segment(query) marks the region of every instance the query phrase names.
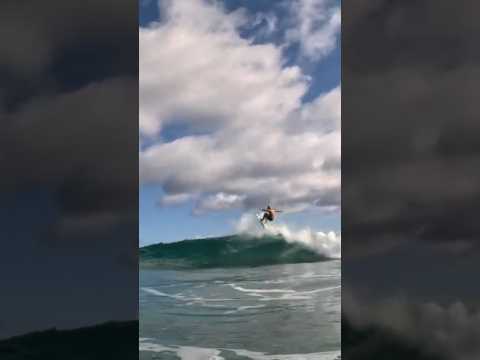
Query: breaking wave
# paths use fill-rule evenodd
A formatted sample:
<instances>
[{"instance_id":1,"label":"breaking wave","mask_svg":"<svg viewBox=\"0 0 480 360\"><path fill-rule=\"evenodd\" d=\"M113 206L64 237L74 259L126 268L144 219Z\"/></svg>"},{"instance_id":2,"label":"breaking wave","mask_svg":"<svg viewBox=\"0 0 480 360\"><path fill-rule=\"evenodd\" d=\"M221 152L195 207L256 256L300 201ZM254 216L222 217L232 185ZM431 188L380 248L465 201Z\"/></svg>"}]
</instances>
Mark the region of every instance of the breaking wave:
<instances>
[{"instance_id":1,"label":"breaking wave","mask_svg":"<svg viewBox=\"0 0 480 360\"><path fill-rule=\"evenodd\" d=\"M271 226L265 230L255 229L250 222L242 218L238 226L239 233L235 235L222 237L179 241L174 243L150 245L140 249L140 262L142 267L179 268L191 269L195 268L244 267L315 262L336 259L340 258L340 236L333 233L316 233L307 229L295 232L288 229L285 225Z\"/></svg>"},{"instance_id":2,"label":"breaking wave","mask_svg":"<svg viewBox=\"0 0 480 360\"><path fill-rule=\"evenodd\" d=\"M237 224L237 232L244 234L249 234L255 236L275 235L283 237L287 242L301 244L315 251L320 254L333 259L341 259L341 234L332 231L328 232L317 232L307 228L296 230L291 229L285 224L275 222L266 224L265 229L261 229L258 225L258 218L251 214L244 214Z\"/></svg>"}]
</instances>

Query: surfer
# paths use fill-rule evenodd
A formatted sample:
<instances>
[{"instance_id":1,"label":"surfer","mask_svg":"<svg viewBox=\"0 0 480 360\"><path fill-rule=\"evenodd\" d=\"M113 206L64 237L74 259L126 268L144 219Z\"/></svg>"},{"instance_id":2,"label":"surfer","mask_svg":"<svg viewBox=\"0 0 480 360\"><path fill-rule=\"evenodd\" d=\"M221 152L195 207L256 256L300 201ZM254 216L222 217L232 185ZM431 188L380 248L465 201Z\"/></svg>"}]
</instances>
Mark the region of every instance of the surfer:
<instances>
[{"instance_id":1,"label":"surfer","mask_svg":"<svg viewBox=\"0 0 480 360\"><path fill-rule=\"evenodd\" d=\"M266 221L273 221L275 217L275 214L279 212L283 212L280 210L271 208L269 204L266 209L262 209L260 210L264 211L263 217L259 220L263 227L264 226Z\"/></svg>"}]
</instances>

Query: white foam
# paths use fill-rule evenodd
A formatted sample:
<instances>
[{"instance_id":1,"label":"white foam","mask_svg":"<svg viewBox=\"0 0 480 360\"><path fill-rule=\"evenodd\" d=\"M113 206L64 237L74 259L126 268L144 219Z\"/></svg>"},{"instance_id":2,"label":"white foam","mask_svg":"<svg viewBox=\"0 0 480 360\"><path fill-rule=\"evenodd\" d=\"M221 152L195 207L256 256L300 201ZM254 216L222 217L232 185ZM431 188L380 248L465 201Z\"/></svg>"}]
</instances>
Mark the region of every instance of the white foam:
<instances>
[{"instance_id":1,"label":"white foam","mask_svg":"<svg viewBox=\"0 0 480 360\"><path fill-rule=\"evenodd\" d=\"M274 355L251 351L238 349L232 350L238 355L247 357L253 360L335 360L339 358L341 353L340 351L333 351L312 353L302 354L280 354Z\"/></svg>"},{"instance_id":2,"label":"white foam","mask_svg":"<svg viewBox=\"0 0 480 360\"><path fill-rule=\"evenodd\" d=\"M242 292L251 293L293 293L297 292L295 290L287 289L250 289L241 287L234 284L227 284L230 286L234 289Z\"/></svg>"},{"instance_id":3,"label":"white foam","mask_svg":"<svg viewBox=\"0 0 480 360\"><path fill-rule=\"evenodd\" d=\"M279 297L263 297L259 300L262 301L281 301L300 300L308 300L312 298L310 296L300 295L301 294L297 295L285 294Z\"/></svg>"},{"instance_id":4,"label":"white foam","mask_svg":"<svg viewBox=\"0 0 480 360\"><path fill-rule=\"evenodd\" d=\"M151 343L141 342L139 346L139 351L162 352L172 352L174 353L183 360L226 360L220 356L221 350L216 349L204 348L188 346L165 346L157 344Z\"/></svg>"},{"instance_id":5,"label":"white foam","mask_svg":"<svg viewBox=\"0 0 480 360\"><path fill-rule=\"evenodd\" d=\"M340 288L342 287L340 286L332 286L334 287L329 287L317 289L309 291L304 291L298 293L302 294L311 294L321 292L333 290Z\"/></svg>"},{"instance_id":6,"label":"white foam","mask_svg":"<svg viewBox=\"0 0 480 360\"><path fill-rule=\"evenodd\" d=\"M172 352L174 353L183 360L226 360L220 355L223 350L232 352L239 356L243 356L253 360L335 360L340 358L341 352L339 351L331 351L301 354L269 354L241 349L222 349L204 348L188 346L167 346L151 343L141 342L139 348L140 351L162 352Z\"/></svg>"},{"instance_id":7,"label":"white foam","mask_svg":"<svg viewBox=\"0 0 480 360\"><path fill-rule=\"evenodd\" d=\"M278 297L267 297L263 296L260 300L261 301L270 301L301 300L307 300L312 299L312 297L308 295L326 291L334 290L339 288L342 286L335 286L333 287L329 287L306 291L300 291L296 292L293 294L283 294L282 296Z\"/></svg>"},{"instance_id":8,"label":"white foam","mask_svg":"<svg viewBox=\"0 0 480 360\"><path fill-rule=\"evenodd\" d=\"M194 347L180 347L177 352L177 355L183 360L226 360L222 357L218 355L222 352L215 349L209 349Z\"/></svg>"},{"instance_id":9,"label":"white foam","mask_svg":"<svg viewBox=\"0 0 480 360\"><path fill-rule=\"evenodd\" d=\"M173 295L162 292L155 289L143 287L141 289L146 292L154 295L159 296L173 298L177 299L181 297L178 295Z\"/></svg>"},{"instance_id":10,"label":"white foam","mask_svg":"<svg viewBox=\"0 0 480 360\"><path fill-rule=\"evenodd\" d=\"M217 302L230 301L234 301L237 299L225 298L213 298L193 297L189 297L184 295L180 293L176 294L168 294L149 287L142 287L141 289L146 292L157 296L173 298L179 300L187 301L192 302L192 301L201 302Z\"/></svg>"},{"instance_id":11,"label":"white foam","mask_svg":"<svg viewBox=\"0 0 480 360\"><path fill-rule=\"evenodd\" d=\"M279 284L287 282L286 280L264 280L266 281L261 281L261 283L266 284Z\"/></svg>"},{"instance_id":12,"label":"white foam","mask_svg":"<svg viewBox=\"0 0 480 360\"><path fill-rule=\"evenodd\" d=\"M303 291L298 291L291 289L254 289L244 288L235 284L227 284L234 289L243 292L247 293L247 295L253 296L260 297L259 301L269 301L304 300L308 300L312 298L311 296L307 296L309 295L321 292L334 290L339 288L342 286L335 286ZM266 294L282 294L276 297L263 295Z\"/></svg>"},{"instance_id":13,"label":"white foam","mask_svg":"<svg viewBox=\"0 0 480 360\"><path fill-rule=\"evenodd\" d=\"M318 278L327 279L336 279L340 277L340 274L316 274L312 272L311 272L300 275L288 277L284 279L280 279L270 280L258 281L264 284L276 284L289 283L297 281L299 279L314 279Z\"/></svg>"},{"instance_id":14,"label":"white foam","mask_svg":"<svg viewBox=\"0 0 480 360\"><path fill-rule=\"evenodd\" d=\"M308 272L298 276L298 278L304 278L308 279L319 278L337 278L340 276L339 273L335 274L317 274L313 272Z\"/></svg>"},{"instance_id":15,"label":"white foam","mask_svg":"<svg viewBox=\"0 0 480 360\"><path fill-rule=\"evenodd\" d=\"M261 236L266 234L273 235L281 234L288 242L293 242L300 243L314 250L320 254L332 258L337 259L341 259L341 234L332 231L328 232L317 232L308 228L297 230L290 229L286 224L271 222L264 229L260 229L258 225L258 220L252 213L247 213L242 216L236 226L238 232L243 233L247 233L256 236Z\"/></svg>"},{"instance_id":16,"label":"white foam","mask_svg":"<svg viewBox=\"0 0 480 360\"><path fill-rule=\"evenodd\" d=\"M209 304L205 302L193 301L192 302L188 302L184 304L187 306L192 306L200 304L202 306L206 308L214 308L212 309L220 308L224 308L228 307L227 305L217 304Z\"/></svg>"},{"instance_id":17,"label":"white foam","mask_svg":"<svg viewBox=\"0 0 480 360\"><path fill-rule=\"evenodd\" d=\"M251 309L256 309L265 307L267 305L253 305L249 306L241 306L234 310L232 310L224 312L224 314L228 315L229 314L234 314L243 311Z\"/></svg>"}]
</instances>

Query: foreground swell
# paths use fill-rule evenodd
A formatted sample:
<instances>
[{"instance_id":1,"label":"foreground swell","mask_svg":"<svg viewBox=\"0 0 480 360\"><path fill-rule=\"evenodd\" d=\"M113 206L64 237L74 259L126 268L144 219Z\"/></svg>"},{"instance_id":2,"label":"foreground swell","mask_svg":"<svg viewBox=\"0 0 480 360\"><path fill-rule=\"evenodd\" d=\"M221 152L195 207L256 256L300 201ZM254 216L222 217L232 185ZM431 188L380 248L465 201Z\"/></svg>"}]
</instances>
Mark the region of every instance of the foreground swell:
<instances>
[{"instance_id":1,"label":"foreground swell","mask_svg":"<svg viewBox=\"0 0 480 360\"><path fill-rule=\"evenodd\" d=\"M264 235L260 237L245 235L235 235L226 237L192 240L186 240L169 244L158 244L140 248L140 262L142 267L151 267L184 269L201 268L230 267L257 266L283 264L304 263L328 260L327 256L319 254L318 252L299 243L287 242L283 236Z\"/></svg>"},{"instance_id":2,"label":"foreground swell","mask_svg":"<svg viewBox=\"0 0 480 360\"><path fill-rule=\"evenodd\" d=\"M139 273L140 360L166 359L189 360L337 360L340 354L341 264L339 260L311 263L291 264L257 267L197 269L183 270L141 269Z\"/></svg>"}]
</instances>

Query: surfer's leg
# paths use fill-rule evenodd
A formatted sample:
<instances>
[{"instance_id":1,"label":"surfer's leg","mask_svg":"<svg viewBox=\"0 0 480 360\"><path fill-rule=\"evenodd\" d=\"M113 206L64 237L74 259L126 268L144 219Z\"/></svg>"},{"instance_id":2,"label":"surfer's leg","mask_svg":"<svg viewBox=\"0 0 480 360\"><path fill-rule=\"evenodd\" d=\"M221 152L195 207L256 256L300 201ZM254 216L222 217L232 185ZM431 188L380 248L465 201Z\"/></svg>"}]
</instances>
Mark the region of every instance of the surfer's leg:
<instances>
[{"instance_id":1,"label":"surfer's leg","mask_svg":"<svg viewBox=\"0 0 480 360\"><path fill-rule=\"evenodd\" d=\"M264 214L263 216L259 221L263 228L264 226L265 228L266 215Z\"/></svg>"}]
</instances>

